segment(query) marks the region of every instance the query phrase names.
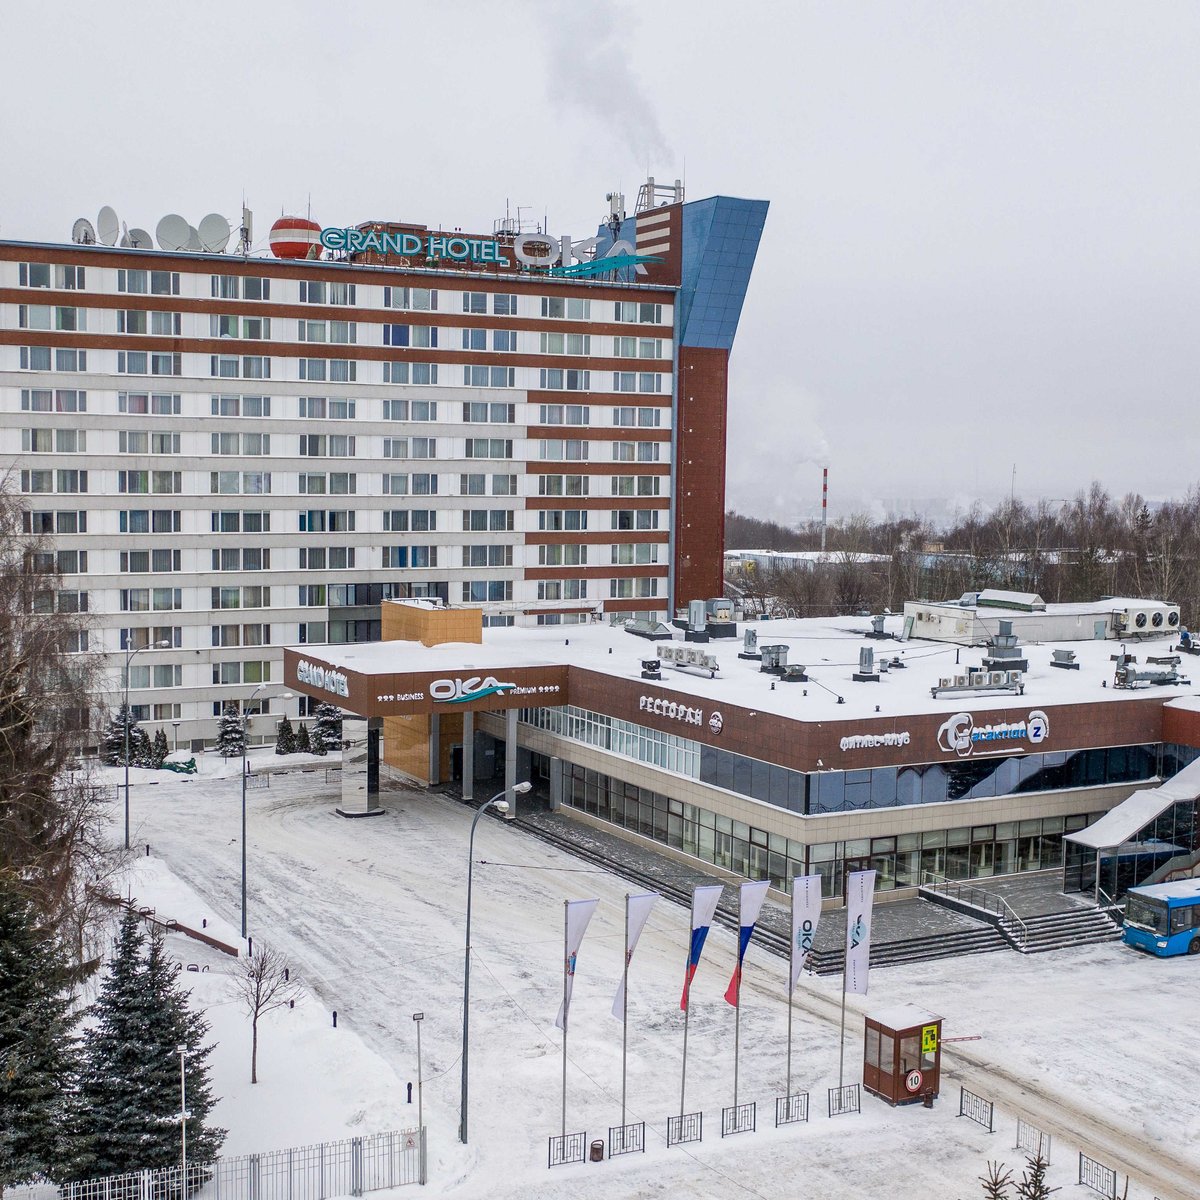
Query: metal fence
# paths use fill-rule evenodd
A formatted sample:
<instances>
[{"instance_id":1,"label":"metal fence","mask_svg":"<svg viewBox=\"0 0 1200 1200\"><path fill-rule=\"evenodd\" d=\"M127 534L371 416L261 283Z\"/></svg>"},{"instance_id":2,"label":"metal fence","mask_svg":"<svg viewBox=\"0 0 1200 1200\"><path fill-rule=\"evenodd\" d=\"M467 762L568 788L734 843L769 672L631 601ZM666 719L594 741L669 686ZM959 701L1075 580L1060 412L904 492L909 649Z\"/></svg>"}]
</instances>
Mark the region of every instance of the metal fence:
<instances>
[{"instance_id":1,"label":"metal fence","mask_svg":"<svg viewBox=\"0 0 1200 1200\"><path fill-rule=\"evenodd\" d=\"M721 1136L725 1137L733 1134L756 1131L756 1102L750 1102L732 1106L722 1107L722 1119Z\"/></svg>"},{"instance_id":2,"label":"metal fence","mask_svg":"<svg viewBox=\"0 0 1200 1200\"><path fill-rule=\"evenodd\" d=\"M246 776L246 784L247 790L252 790L270 788L271 773L267 772L257 772L259 773L248 772Z\"/></svg>"},{"instance_id":3,"label":"metal fence","mask_svg":"<svg viewBox=\"0 0 1200 1200\"><path fill-rule=\"evenodd\" d=\"M610 1127L608 1134L608 1152L610 1158L629 1153L645 1152L644 1122L635 1123Z\"/></svg>"},{"instance_id":4,"label":"metal fence","mask_svg":"<svg viewBox=\"0 0 1200 1200\"><path fill-rule=\"evenodd\" d=\"M1051 1160L1051 1136L1018 1116L1016 1149L1023 1150L1032 1155L1041 1157L1048 1165Z\"/></svg>"},{"instance_id":5,"label":"metal fence","mask_svg":"<svg viewBox=\"0 0 1200 1200\"><path fill-rule=\"evenodd\" d=\"M221 1158L208 1165L188 1166L185 1182L179 1167L151 1170L61 1184L5 1189L5 1200L185 1200L323 1200L425 1182L425 1130L411 1129L238 1157Z\"/></svg>"},{"instance_id":6,"label":"metal fence","mask_svg":"<svg viewBox=\"0 0 1200 1200\"><path fill-rule=\"evenodd\" d=\"M861 1111L860 1100L860 1085L856 1083L838 1088L828 1088L828 1115L832 1117Z\"/></svg>"},{"instance_id":7,"label":"metal fence","mask_svg":"<svg viewBox=\"0 0 1200 1200\"><path fill-rule=\"evenodd\" d=\"M993 1103L969 1091L964 1087L960 1086L960 1102L959 1117L965 1116L989 1131L994 1133L994 1107Z\"/></svg>"},{"instance_id":8,"label":"metal fence","mask_svg":"<svg viewBox=\"0 0 1200 1200\"><path fill-rule=\"evenodd\" d=\"M1109 1200L1116 1200L1117 1176L1114 1170L1090 1158L1081 1152L1079 1158L1078 1184L1088 1187Z\"/></svg>"},{"instance_id":9,"label":"metal fence","mask_svg":"<svg viewBox=\"0 0 1200 1200\"><path fill-rule=\"evenodd\" d=\"M809 1095L806 1091L776 1098L776 1127L786 1124L802 1122L807 1122L809 1118Z\"/></svg>"},{"instance_id":10,"label":"metal fence","mask_svg":"<svg viewBox=\"0 0 1200 1200\"><path fill-rule=\"evenodd\" d=\"M549 1137L548 1142L548 1167L585 1161L586 1132L575 1133Z\"/></svg>"},{"instance_id":11,"label":"metal fence","mask_svg":"<svg viewBox=\"0 0 1200 1200\"><path fill-rule=\"evenodd\" d=\"M702 1141L703 1132L703 1112L698 1112L669 1116L667 1124L667 1146Z\"/></svg>"}]
</instances>

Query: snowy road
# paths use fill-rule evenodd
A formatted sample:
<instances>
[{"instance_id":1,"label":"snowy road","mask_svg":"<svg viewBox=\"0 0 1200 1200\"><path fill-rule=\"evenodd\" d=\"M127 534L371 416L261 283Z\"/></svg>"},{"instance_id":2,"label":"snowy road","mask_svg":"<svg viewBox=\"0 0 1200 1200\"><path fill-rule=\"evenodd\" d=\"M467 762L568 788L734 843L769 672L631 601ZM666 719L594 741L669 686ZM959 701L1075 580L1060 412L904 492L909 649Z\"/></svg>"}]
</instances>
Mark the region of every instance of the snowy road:
<instances>
[{"instance_id":1,"label":"snowy road","mask_svg":"<svg viewBox=\"0 0 1200 1200\"><path fill-rule=\"evenodd\" d=\"M306 984L406 1080L417 1077L412 1012L424 1011L425 1100L434 1194L507 1196L578 1195L802 1196L825 1197L968 1196L988 1156L1011 1161L1017 1113L1056 1135L1052 1183L1073 1186L1076 1147L1134 1177L1129 1200L1193 1200L1200 1192L1199 1119L1189 1090L1200 1064L1189 1037L1200 965L1195 958L1150 962L1113 945L1035 959L1008 954L876 971L867 1008L912 1001L946 1016L946 1036L982 1033L983 1040L946 1048L942 1099L933 1112L911 1107L895 1111L867 1096L862 1116L825 1117L823 1089L837 1083L839 980L804 979L798 989L795 1074L813 1094L808 1126L773 1130L773 1098L784 1085L785 964L752 948L743 987L741 1098L759 1100L758 1133L721 1140L718 1109L732 1100L733 1011L720 999L733 963L733 935L714 930L693 991L687 1106L706 1110L706 1139L700 1147L666 1149L661 1142L666 1115L678 1111L682 1018L678 1006L688 915L674 905L657 906L635 958L630 993L630 1120L647 1120L647 1154L601 1165L545 1170L546 1139L561 1123L561 1039L552 1026L561 990L562 900L595 896L602 901L580 953L571 1026L567 1128L599 1137L620 1120L620 1026L607 1013L620 967L624 882L587 867L487 816L476 837L473 932L470 1147L457 1145L466 852L471 811L437 797L391 793L385 817L350 822L333 816L334 795L319 772L273 777L271 790L250 792L249 931L282 946L302 968ZM225 918L237 923L240 880L238 779L234 776L134 788L138 835ZM955 1117L959 1081L997 1102L996 1135ZM852 1008L846 1051L848 1079L856 1079L862 1027ZM395 1126L395 1109L364 1116L364 1129Z\"/></svg>"}]
</instances>

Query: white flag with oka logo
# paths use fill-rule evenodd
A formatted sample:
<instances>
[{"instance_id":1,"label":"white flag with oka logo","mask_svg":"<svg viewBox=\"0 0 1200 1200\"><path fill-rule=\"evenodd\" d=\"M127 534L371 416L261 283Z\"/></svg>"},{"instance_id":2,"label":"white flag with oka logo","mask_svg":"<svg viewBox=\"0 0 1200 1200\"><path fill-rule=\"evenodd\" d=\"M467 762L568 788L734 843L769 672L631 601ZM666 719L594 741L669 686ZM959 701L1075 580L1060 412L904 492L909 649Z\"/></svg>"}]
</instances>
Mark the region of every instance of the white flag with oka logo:
<instances>
[{"instance_id":1,"label":"white flag with oka logo","mask_svg":"<svg viewBox=\"0 0 1200 1200\"><path fill-rule=\"evenodd\" d=\"M789 996L793 993L802 969L813 950L816 932L821 913L822 877L818 874L793 877L792 906L792 951L789 990Z\"/></svg>"},{"instance_id":2,"label":"white flag with oka logo","mask_svg":"<svg viewBox=\"0 0 1200 1200\"><path fill-rule=\"evenodd\" d=\"M599 902L597 899L587 900L568 901L565 906L565 944L566 956L564 964L564 995L555 1023L556 1027L565 1031L572 992L578 952L589 923Z\"/></svg>"},{"instance_id":3,"label":"white flag with oka logo","mask_svg":"<svg viewBox=\"0 0 1200 1200\"><path fill-rule=\"evenodd\" d=\"M626 913L626 936L625 959L626 967L630 963L637 944L654 904L659 897L659 892L627 896ZM623 1018L625 997L625 972L623 971L618 983L612 1006L612 1015L619 1020Z\"/></svg>"},{"instance_id":4,"label":"white flag with oka logo","mask_svg":"<svg viewBox=\"0 0 1200 1200\"><path fill-rule=\"evenodd\" d=\"M846 938L844 991L866 995L868 990L870 940L873 898L876 870L849 873L846 878Z\"/></svg>"}]
</instances>

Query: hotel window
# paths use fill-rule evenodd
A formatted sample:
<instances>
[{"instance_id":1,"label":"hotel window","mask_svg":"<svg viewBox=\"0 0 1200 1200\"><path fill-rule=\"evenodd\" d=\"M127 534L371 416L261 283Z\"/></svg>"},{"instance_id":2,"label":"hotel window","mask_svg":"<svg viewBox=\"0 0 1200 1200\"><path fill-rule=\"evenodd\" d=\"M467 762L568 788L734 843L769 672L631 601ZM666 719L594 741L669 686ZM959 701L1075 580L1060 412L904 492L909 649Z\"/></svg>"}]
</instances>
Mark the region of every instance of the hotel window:
<instances>
[{"instance_id":1,"label":"hotel window","mask_svg":"<svg viewBox=\"0 0 1200 1200\"><path fill-rule=\"evenodd\" d=\"M51 288L51 265L44 263L31 263L21 262L19 266L19 285L25 287ZM82 280L83 268L78 268L80 275L79 287L83 286Z\"/></svg>"},{"instance_id":2,"label":"hotel window","mask_svg":"<svg viewBox=\"0 0 1200 1200\"><path fill-rule=\"evenodd\" d=\"M539 566L579 566L587 564L587 545L568 544L566 545L539 546Z\"/></svg>"},{"instance_id":3,"label":"hotel window","mask_svg":"<svg viewBox=\"0 0 1200 1200\"><path fill-rule=\"evenodd\" d=\"M539 510L539 530L556 532L569 531L586 531L588 514L586 510L567 509L569 510Z\"/></svg>"},{"instance_id":4,"label":"hotel window","mask_svg":"<svg viewBox=\"0 0 1200 1200\"><path fill-rule=\"evenodd\" d=\"M213 532L228 533L257 533L270 532L270 510L219 510L211 512L211 528Z\"/></svg>"},{"instance_id":5,"label":"hotel window","mask_svg":"<svg viewBox=\"0 0 1200 1200\"><path fill-rule=\"evenodd\" d=\"M648 510L614 510L611 514L611 527L615 530L656 530L659 526L659 510L652 509Z\"/></svg>"},{"instance_id":6,"label":"hotel window","mask_svg":"<svg viewBox=\"0 0 1200 1200\"><path fill-rule=\"evenodd\" d=\"M271 455L270 434L256 433L215 433L211 433L211 454L216 455L231 455L254 456Z\"/></svg>"},{"instance_id":7,"label":"hotel window","mask_svg":"<svg viewBox=\"0 0 1200 1200\"><path fill-rule=\"evenodd\" d=\"M474 402L467 402L462 405L462 418L464 423L513 423L515 419L515 405L504 403Z\"/></svg>"},{"instance_id":8,"label":"hotel window","mask_svg":"<svg viewBox=\"0 0 1200 1200\"><path fill-rule=\"evenodd\" d=\"M512 545L468 545L463 547L462 566L467 567L504 567L512 565Z\"/></svg>"},{"instance_id":9,"label":"hotel window","mask_svg":"<svg viewBox=\"0 0 1200 1200\"><path fill-rule=\"evenodd\" d=\"M47 371L51 369L52 357L50 347L20 347L20 366L21 370Z\"/></svg>"},{"instance_id":10,"label":"hotel window","mask_svg":"<svg viewBox=\"0 0 1200 1200\"><path fill-rule=\"evenodd\" d=\"M660 423L661 410L657 408L643 408L620 407L612 409L614 426L633 427L658 427Z\"/></svg>"},{"instance_id":11,"label":"hotel window","mask_svg":"<svg viewBox=\"0 0 1200 1200\"><path fill-rule=\"evenodd\" d=\"M176 272L160 271L128 270L120 269L118 273L118 291L135 294L179 295L180 275Z\"/></svg>"},{"instance_id":12,"label":"hotel window","mask_svg":"<svg viewBox=\"0 0 1200 1200\"><path fill-rule=\"evenodd\" d=\"M641 475L637 476L612 476L611 491L613 496L656 496L660 494L660 477L656 475Z\"/></svg>"},{"instance_id":13,"label":"hotel window","mask_svg":"<svg viewBox=\"0 0 1200 1200\"><path fill-rule=\"evenodd\" d=\"M57 470L55 474L56 480L56 486L55 490L59 493L86 493L88 489L88 472L76 470Z\"/></svg>"},{"instance_id":14,"label":"hotel window","mask_svg":"<svg viewBox=\"0 0 1200 1200\"><path fill-rule=\"evenodd\" d=\"M43 429L22 429L22 448L23 452L42 453L50 453L54 452L53 439L53 431L47 427Z\"/></svg>"},{"instance_id":15,"label":"hotel window","mask_svg":"<svg viewBox=\"0 0 1200 1200\"><path fill-rule=\"evenodd\" d=\"M121 551L120 556L120 569L122 573L166 573L181 571L181 551L163 548L131 551Z\"/></svg>"},{"instance_id":16,"label":"hotel window","mask_svg":"<svg viewBox=\"0 0 1200 1200\"><path fill-rule=\"evenodd\" d=\"M500 352L515 352L517 348L517 336L515 331L503 330L492 330L492 350Z\"/></svg>"},{"instance_id":17,"label":"hotel window","mask_svg":"<svg viewBox=\"0 0 1200 1200\"><path fill-rule=\"evenodd\" d=\"M327 303L327 284L323 281L308 281L302 280L299 285L299 296L300 302L305 303L323 304Z\"/></svg>"},{"instance_id":18,"label":"hotel window","mask_svg":"<svg viewBox=\"0 0 1200 1200\"><path fill-rule=\"evenodd\" d=\"M228 338L252 340L268 340L271 335L271 327L270 318L258 317L250 318L219 314L210 314L210 336L216 338Z\"/></svg>"},{"instance_id":19,"label":"hotel window","mask_svg":"<svg viewBox=\"0 0 1200 1200\"><path fill-rule=\"evenodd\" d=\"M554 439L539 441L539 458L543 460L556 461L585 461L588 457L588 443L580 439L567 439L563 440Z\"/></svg>"},{"instance_id":20,"label":"hotel window","mask_svg":"<svg viewBox=\"0 0 1200 1200\"><path fill-rule=\"evenodd\" d=\"M414 459L429 459L437 457L437 442L436 438L414 437L410 439L410 457Z\"/></svg>"},{"instance_id":21,"label":"hotel window","mask_svg":"<svg viewBox=\"0 0 1200 1200\"><path fill-rule=\"evenodd\" d=\"M399 347L434 348L438 346L438 328L433 326L415 325L388 324L383 327L385 346Z\"/></svg>"},{"instance_id":22,"label":"hotel window","mask_svg":"<svg viewBox=\"0 0 1200 1200\"><path fill-rule=\"evenodd\" d=\"M486 314L488 310L488 292L464 292L462 296L462 309L463 313Z\"/></svg>"},{"instance_id":23,"label":"hotel window","mask_svg":"<svg viewBox=\"0 0 1200 1200\"><path fill-rule=\"evenodd\" d=\"M302 358L299 362L299 377L302 381L317 382L331 381L336 382L356 382L356 363L352 360L345 360Z\"/></svg>"},{"instance_id":24,"label":"hotel window","mask_svg":"<svg viewBox=\"0 0 1200 1200\"><path fill-rule=\"evenodd\" d=\"M431 401L385 400L383 402L383 416L385 420L406 421L437 421L437 402Z\"/></svg>"},{"instance_id":25,"label":"hotel window","mask_svg":"<svg viewBox=\"0 0 1200 1200\"><path fill-rule=\"evenodd\" d=\"M542 332L540 336L541 353L548 354L586 355L591 353L591 336L586 334L568 334L548 332Z\"/></svg>"},{"instance_id":26,"label":"hotel window","mask_svg":"<svg viewBox=\"0 0 1200 1200\"><path fill-rule=\"evenodd\" d=\"M650 359L663 359L663 340L654 338L618 337L614 339L614 352L619 357Z\"/></svg>"},{"instance_id":27,"label":"hotel window","mask_svg":"<svg viewBox=\"0 0 1200 1200\"><path fill-rule=\"evenodd\" d=\"M22 470L21 475L21 492L27 494L48 494L53 492L54 474L49 468L39 470Z\"/></svg>"},{"instance_id":28,"label":"hotel window","mask_svg":"<svg viewBox=\"0 0 1200 1200\"><path fill-rule=\"evenodd\" d=\"M620 599L657 597L658 593L658 578L647 578L633 579L623 578L610 580L610 597Z\"/></svg>"},{"instance_id":29,"label":"hotel window","mask_svg":"<svg viewBox=\"0 0 1200 1200\"><path fill-rule=\"evenodd\" d=\"M339 472L331 472L328 477L329 481L329 495L348 495L357 493L357 477L355 473Z\"/></svg>"},{"instance_id":30,"label":"hotel window","mask_svg":"<svg viewBox=\"0 0 1200 1200\"><path fill-rule=\"evenodd\" d=\"M539 387L545 390L590 390L590 371L566 370L555 368L540 368Z\"/></svg>"},{"instance_id":31,"label":"hotel window","mask_svg":"<svg viewBox=\"0 0 1200 1200\"><path fill-rule=\"evenodd\" d=\"M658 564L658 546L654 544L646 544L622 543L612 546L611 561L613 565L641 565Z\"/></svg>"},{"instance_id":32,"label":"hotel window","mask_svg":"<svg viewBox=\"0 0 1200 1200\"><path fill-rule=\"evenodd\" d=\"M571 320L590 320L590 300L584 299L553 297L543 297L541 301L541 316L551 318L561 318Z\"/></svg>"},{"instance_id":33,"label":"hotel window","mask_svg":"<svg viewBox=\"0 0 1200 1200\"><path fill-rule=\"evenodd\" d=\"M588 406L574 405L540 405L540 423L544 425L568 425L581 426L589 424L590 418L590 410Z\"/></svg>"},{"instance_id":34,"label":"hotel window","mask_svg":"<svg viewBox=\"0 0 1200 1200\"><path fill-rule=\"evenodd\" d=\"M515 474L492 474L491 479L491 494L497 496L517 496L517 478Z\"/></svg>"},{"instance_id":35,"label":"hotel window","mask_svg":"<svg viewBox=\"0 0 1200 1200\"><path fill-rule=\"evenodd\" d=\"M19 327L27 329L48 331L52 328L53 320L53 307L49 305L19 305L18 320Z\"/></svg>"},{"instance_id":36,"label":"hotel window","mask_svg":"<svg viewBox=\"0 0 1200 1200\"><path fill-rule=\"evenodd\" d=\"M575 600L587 598L587 579L582 579L555 581L539 581L537 596L538 600Z\"/></svg>"},{"instance_id":37,"label":"hotel window","mask_svg":"<svg viewBox=\"0 0 1200 1200\"><path fill-rule=\"evenodd\" d=\"M462 329L462 350L487 350L487 329Z\"/></svg>"},{"instance_id":38,"label":"hotel window","mask_svg":"<svg viewBox=\"0 0 1200 1200\"><path fill-rule=\"evenodd\" d=\"M587 496L589 492L589 476L583 475L540 475L539 480L539 494L557 496Z\"/></svg>"},{"instance_id":39,"label":"hotel window","mask_svg":"<svg viewBox=\"0 0 1200 1200\"><path fill-rule=\"evenodd\" d=\"M514 528L514 515L512 510L504 509L500 510L462 510L463 531L474 532L511 532Z\"/></svg>"},{"instance_id":40,"label":"hotel window","mask_svg":"<svg viewBox=\"0 0 1200 1200\"><path fill-rule=\"evenodd\" d=\"M462 585L462 598L464 602L471 602L475 603L508 601L512 601L512 581L492 580L494 581L464 581Z\"/></svg>"},{"instance_id":41,"label":"hotel window","mask_svg":"<svg viewBox=\"0 0 1200 1200\"><path fill-rule=\"evenodd\" d=\"M510 388L515 386L515 368L463 365L463 382L464 386L483 388Z\"/></svg>"},{"instance_id":42,"label":"hotel window","mask_svg":"<svg viewBox=\"0 0 1200 1200\"><path fill-rule=\"evenodd\" d=\"M493 295L493 314L499 316L517 316L517 295L498 293Z\"/></svg>"},{"instance_id":43,"label":"hotel window","mask_svg":"<svg viewBox=\"0 0 1200 1200\"><path fill-rule=\"evenodd\" d=\"M470 458L485 458L492 459L511 458L513 445L512 439L467 438L465 446L465 457Z\"/></svg>"},{"instance_id":44,"label":"hotel window","mask_svg":"<svg viewBox=\"0 0 1200 1200\"><path fill-rule=\"evenodd\" d=\"M226 416L267 417L271 416L271 398L263 396L214 395L211 400L211 409L212 415ZM179 411L177 406L175 412Z\"/></svg>"},{"instance_id":45,"label":"hotel window","mask_svg":"<svg viewBox=\"0 0 1200 1200\"><path fill-rule=\"evenodd\" d=\"M614 319L618 322L648 323L661 324L663 319L662 305L657 303L647 303L632 301L617 301L614 305Z\"/></svg>"},{"instance_id":46,"label":"hotel window","mask_svg":"<svg viewBox=\"0 0 1200 1200\"><path fill-rule=\"evenodd\" d=\"M461 495L486 495L486 475L481 473L461 474L459 491Z\"/></svg>"},{"instance_id":47,"label":"hotel window","mask_svg":"<svg viewBox=\"0 0 1200 1200\"><path fill-rule=\"evenodd\" d=\"M62 372L87 371L86 351L70 349L56 349L54 359L56 370Z\"/></svg>"},{"instance_id":48,"label":"hotel window","mask_svg":"<svg viewBox=\"0 0 1200 1200\"><path fill-rule=\"evenodd\" d=\"M385 307L414 311L436 311L438 307L438 293L436 289L416 288L384 287L384 303Z\"/></svg>"}]
</instances>

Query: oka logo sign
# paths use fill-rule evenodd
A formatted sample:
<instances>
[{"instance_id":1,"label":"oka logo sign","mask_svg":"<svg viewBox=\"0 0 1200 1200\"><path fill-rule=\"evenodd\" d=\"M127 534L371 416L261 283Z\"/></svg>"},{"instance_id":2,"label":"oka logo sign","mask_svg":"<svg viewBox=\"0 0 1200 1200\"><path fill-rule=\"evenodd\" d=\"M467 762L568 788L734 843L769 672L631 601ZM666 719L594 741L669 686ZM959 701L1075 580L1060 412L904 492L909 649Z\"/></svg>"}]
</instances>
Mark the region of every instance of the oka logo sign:
<instances>
[{"instance_id":1,"label":"oka logo sign","mask_svg":"<svg viewBox=\"0 0 1200 1200\"><path fill-rule=\"evenodd\" d=\"M429 692L432 699L439 702L451 704L461 704L481 699L491 695L501 694L515 687L515 683L498 681L494 676L481 677L441 679L433 680L429 686Z\"/></svg>"},{"instance_id":2,"label":"oka logo sign","mask_svg":"<svg viewBox=\"0 0 1200 1200\"><path fill-rule=\"evenodd\" d=\"M1033 709L1025 720L978 725L970 713L957 713L947 719L938 730L937 739L939 747L947 753L953 752L960 757L968 757L978 748L985 752L1004 748L993 743L1024 741L1034 745L1043 743L1049 736L1049 722L1045 712Z\"/></svg>"}]
</instances>

